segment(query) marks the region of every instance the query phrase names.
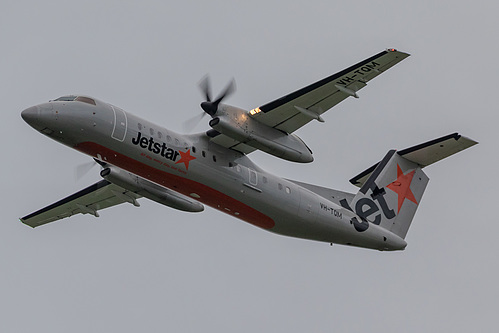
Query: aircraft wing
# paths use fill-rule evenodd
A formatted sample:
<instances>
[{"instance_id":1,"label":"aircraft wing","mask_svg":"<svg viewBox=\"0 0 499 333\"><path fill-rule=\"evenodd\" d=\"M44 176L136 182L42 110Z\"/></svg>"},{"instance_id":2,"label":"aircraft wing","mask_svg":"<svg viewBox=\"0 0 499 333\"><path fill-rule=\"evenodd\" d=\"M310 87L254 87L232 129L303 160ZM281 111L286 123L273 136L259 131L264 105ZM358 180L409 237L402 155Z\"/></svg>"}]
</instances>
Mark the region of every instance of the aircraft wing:
<instances>
[{"instance_id":1,"label":"aircraft wing","mask_svg":"<svg viewBox=\"0 0 499 333\"><path fill-rule=\"evenodd\" d=\"M106 208L126 202L130 202L137 206L139 204L135 201L142 196L124 189L105 180L102 180L82 190L59 201L24 217L20 219L23 223L34 228L35 227L80 213L85 214L90 214L99 217L97 211Z\"/></svg>"},{"instance_id":2,"label":"aircraft wing","mask_svg":"<svg viewBox=\"0 0 499 333\"><path fill-rule=\"evenodd\" d=\"M321 114L322 114L348 97L358 97L357 92L366 86L368 82L410 55L393 49L389 49L379 53L339 72L282 97L249 111L250 116L261 123L287 133L292 133L309 122L315 119L322 121ZM230 148L246 153L256 150L222 134L213 133L212 141L225 147Z\"/></svg>"}]
</instances>

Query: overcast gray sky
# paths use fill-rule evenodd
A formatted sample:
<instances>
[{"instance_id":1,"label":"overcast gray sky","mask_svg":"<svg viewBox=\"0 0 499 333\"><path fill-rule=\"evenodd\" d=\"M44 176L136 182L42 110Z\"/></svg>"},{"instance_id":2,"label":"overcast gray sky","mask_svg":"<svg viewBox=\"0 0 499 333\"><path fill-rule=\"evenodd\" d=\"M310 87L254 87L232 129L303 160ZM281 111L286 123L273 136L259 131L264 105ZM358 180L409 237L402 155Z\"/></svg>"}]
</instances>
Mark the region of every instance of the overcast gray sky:
<instances>
[{"instance_id":1,"label":"overcast gray sky","mask_svg":"<svg viewBox=\"0 0 499 333\"><path fill-rule=\"evenodd\" d=\"M2 145L2 216L0 227L0 332L138 332L181 331L296 332L365 331L375 332L486 331L496 327L498 290L497 193L497 104L499 5L494 1L173 1L2 1L0 16L0 93L3 104L0 137ZM361 99L348 99L327 113L324 124L314 122L296 133L314 150L315 162L300 166L257 152L250 155L262 168L292 179L355 192L347 180L380 159L390 148L403 148L457 131L481 144L426 169L431 180L408 235L405 252L385 253L283 237L269 233L208 208L201 214L182 213L142 199L140 209L127 204L102 211L99 220L85 214L32 230L17 219L99 180L98 167L76 182L73 169L91 159L39 134L21 120L20 110L69 93L87 94L119 106L135 114L181 133L183 121L201 112L202 95L196 85L202 76L210 72L215 93L233 76L239 89L226 103L250 109L270 101L393 46L413 55L368 84L359 94ZM202 132L208 128L207 121L195 129Z\"/></svg>"}]
</instances>

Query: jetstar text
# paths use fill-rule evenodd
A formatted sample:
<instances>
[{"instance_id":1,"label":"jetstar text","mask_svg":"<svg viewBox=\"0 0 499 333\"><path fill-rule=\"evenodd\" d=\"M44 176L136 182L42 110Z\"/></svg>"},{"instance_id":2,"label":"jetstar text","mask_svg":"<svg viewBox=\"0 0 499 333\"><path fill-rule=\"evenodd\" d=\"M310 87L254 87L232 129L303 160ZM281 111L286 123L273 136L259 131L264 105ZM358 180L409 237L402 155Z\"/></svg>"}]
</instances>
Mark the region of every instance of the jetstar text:
<instances>
[{"instance_id":1,"label":"jetstar text","mask_svg":"<svg viewBox=\"0 0 499 333\"><path fill-rule=\"evenodd\" d=\"M148 138L143 136L141 132L138 132L138 136L136 138L132 138L132 143L141 147L142 148L146 149L155 154L158 154L167 159L172 161L176 161L178 156L180 155L178 151L168 147L165 143L155 142L152 137Z\"/></svg>"}]
</instances>

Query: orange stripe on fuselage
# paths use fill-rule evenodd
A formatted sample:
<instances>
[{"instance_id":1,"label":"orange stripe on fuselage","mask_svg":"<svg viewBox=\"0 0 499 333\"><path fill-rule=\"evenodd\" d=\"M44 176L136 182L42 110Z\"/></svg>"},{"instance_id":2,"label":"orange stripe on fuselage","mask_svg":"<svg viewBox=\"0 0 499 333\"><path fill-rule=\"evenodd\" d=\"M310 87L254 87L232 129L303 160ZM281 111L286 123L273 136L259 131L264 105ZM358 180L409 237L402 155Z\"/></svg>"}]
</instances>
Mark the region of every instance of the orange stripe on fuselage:
<instances>
[{"instance_id":1,"label":"orange stripe on fuselage","mask_svg":"<svg viewBox=\"0 0 499 333\"><path fill-rule=\"evenodd\" d=\"M266 229L270 229L274 227L275 223L272 219L255 209L223 193L198 182L181 177L155 168L140 162L96 143L90 142L83 142L74 147L76 150L95 157L99 154L107 159L105 161L110 163L158 184L188 196L192 193L196 193L201 197L197 200L209 206L259 227Z\"/></svg>"}]
</instances>

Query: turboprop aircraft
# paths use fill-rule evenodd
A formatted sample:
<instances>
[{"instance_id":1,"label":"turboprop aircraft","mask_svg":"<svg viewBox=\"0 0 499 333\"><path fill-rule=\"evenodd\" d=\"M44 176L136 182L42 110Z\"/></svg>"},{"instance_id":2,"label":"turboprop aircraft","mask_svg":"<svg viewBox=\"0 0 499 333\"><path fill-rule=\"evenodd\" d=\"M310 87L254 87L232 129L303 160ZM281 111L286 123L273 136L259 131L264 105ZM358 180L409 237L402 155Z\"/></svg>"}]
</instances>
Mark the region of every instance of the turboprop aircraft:
<instances>
[{"instance_id":1,"label":"turboprop aircraft","mask_svg":"<svg viewBox=\"0 0 499 333\"><path fill-rule=\"evenodd\" d=\"M410 55L393 49L388 49L339 72L273 101L248 111L221 103L235 89L232 82L216 99L212 99L208 80L202 80L201 85L206 98L200 108L212 118L209 123L212 128L205 133L182 135L140 118L113 105L87 96L75 95L65 96L28 108L21 113L23 119L42 134L94 158L102 167L101 175L104 179L76 193L20 219L25 224L35 227L80 213L99 217L99 210L122 203L139 206L138 199L144 197L175 209L191 212L202 212L205 204L258 227L278 234L319 241L380 250L404 250L407 244L405 237L429 179L421 169L427 166L478 143L456 133L402 150L391 150L377 163L351 179L351 183L361 188L357 193L348 193L284 178L270 174L253 163L247 156L257 149L288 161L306 163L313 161L312 151L294 132L311 121L323 122L322 114L348 97L358 98L358 91L374 78Z\"/></svg>"}]
</instances>

